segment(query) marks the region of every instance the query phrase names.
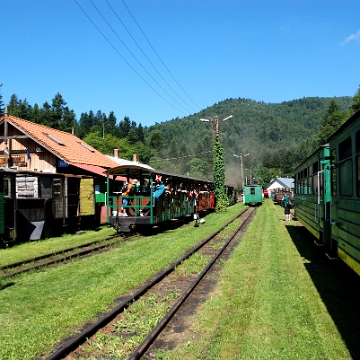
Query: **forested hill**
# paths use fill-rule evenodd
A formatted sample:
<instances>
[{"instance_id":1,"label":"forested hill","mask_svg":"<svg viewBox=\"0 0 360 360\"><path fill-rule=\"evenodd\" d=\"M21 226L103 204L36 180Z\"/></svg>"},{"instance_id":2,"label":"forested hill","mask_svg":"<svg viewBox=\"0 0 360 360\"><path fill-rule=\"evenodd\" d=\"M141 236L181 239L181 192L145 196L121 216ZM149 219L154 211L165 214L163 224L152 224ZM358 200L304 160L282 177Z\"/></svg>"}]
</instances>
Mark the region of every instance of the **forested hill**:
<instances>
[{"instance_id":1,"label":"forested hill","mask_svg":"<svg viewBox=\"0 0 360 360\"><path fill-rule=\"evenodd\" d=\"M212 160L212 154L207 152L212 150L214 131L210 123L200 121L200 117L208 119L214 116L220 116L220 130L227 170L227 179L237 183L239 171L238 167L239 159L232 154L250 154L244 158L245 167L249 169L259 177L264 177L267 181L273 176L291 176L294 165L311 153L316 147L316 137L320 128L320 123L329 106L331 98L310 97L278 104L259 102L248 99L226 99L196 114L185 118L173 120L145 128L145 134L156 148L156 142L159 141L158 155L152 158L151 164L156 168L165 168L176 172L190 170L193 175L197 168L201 174L211 173L206 162ZM352 101L351 97L334 98L341 111L348 109ZM261 172L259 168L264 165L273 169L270 173L265 169ZM221 119L233 114L233 118L222 123ZM182 158L183 155L191 155L191 158Z\"/></svg>"},{"instance_id":2,"label":"forested hill","mask_svg":"<svg viewBox=\"0 0 360 360\"><path fill-rule=\"evenodd\" d=\"M356 110L360 108L360 88L354 97L323 98L313 97L279 103L265 103L243 98L227 99L185 118L171 120L148 127L144 127L126 116L120 121L112 111L107 115L101 112L92 110L82 113L77 121L75 112L69 108L61 94L57 93L50 103L46 101L41 108L38 104L32 105L13 94L8 103L8 114L64 131L73 132L87 143L103 153L112 155L115 148L119 149L121 157L131 161L133 154L138 154L139 160L161 170L198 177L213 179L213 162L214 130L211 122L201 122L201 118L210 119L218 115L226 169L226 180L228 184L236 185L240 184L239 156L243 155L246 177L265 185L274 177L292 176L294 167L305 158L344 121ZM0 117L4 112L5 107L0 91ZM224 122L221 120L231 115L232 118Z\"/></svg>"}]
</instances>

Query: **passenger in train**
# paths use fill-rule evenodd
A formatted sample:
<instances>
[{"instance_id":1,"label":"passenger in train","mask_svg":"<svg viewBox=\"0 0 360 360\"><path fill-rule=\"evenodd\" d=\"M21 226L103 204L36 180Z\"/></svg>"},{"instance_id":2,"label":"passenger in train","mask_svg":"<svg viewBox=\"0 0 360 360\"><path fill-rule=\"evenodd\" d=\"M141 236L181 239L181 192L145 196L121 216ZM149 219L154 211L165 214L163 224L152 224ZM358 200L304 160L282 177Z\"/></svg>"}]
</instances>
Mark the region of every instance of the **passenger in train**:
<instances>
[{"instance_id":1,"label":"passenger in train","mask_svg":"<svg viewBox=\"0 0 360 360\"><path fill-rule=\"evenodd\" d=\"M130 201L129 196L133 195L133 183L136 184L137 182L137 180L135 178L132 182L126 183L125 182L125 186L122 191L122 206L123 204L122 210L120 214L120 216L128 216L127 210L126 210L128 205Z\"/></svg>"},{"instance_id":2,"label":"passenger in train","mask_svg":"<svg viewBox=\"0 0 360 360\"><path fill-rule=\"evenodd\" d=\"M162 176L158 175L156 175L156 179L155 180L156 184L153 190L153 206L155 206L156 201L158 201L160 197L164 192L165 190L165 186L162 180ZM151 207L147 206L146 207L139 211L139 215L144 217L144 213L149 211Z\"/></svg>"}]
</instances>

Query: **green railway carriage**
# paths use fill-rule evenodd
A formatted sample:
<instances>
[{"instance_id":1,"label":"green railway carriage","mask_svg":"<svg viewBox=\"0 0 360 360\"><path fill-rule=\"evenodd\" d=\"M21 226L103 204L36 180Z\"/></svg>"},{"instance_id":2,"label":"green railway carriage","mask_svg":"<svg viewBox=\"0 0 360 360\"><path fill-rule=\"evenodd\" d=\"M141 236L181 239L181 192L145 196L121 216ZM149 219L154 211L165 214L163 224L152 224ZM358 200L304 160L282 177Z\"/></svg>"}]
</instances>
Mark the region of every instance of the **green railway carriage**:
<instances>
[{"instance_id":1,"label":"green railway carriage","mask_svg":"<svg viewBox=\"0 0 360 360\"><path fill-rule=\"evenodd\" d=\"M261 205L263 201L263 190L261 185L255 184L249 184L251 185L246 185L244 188L244 203L252 206Z\"/></svg>"},{"instance_id":2,"label":"green railway carriage","mask_svg":"<svg viewBox=\"0 0 360 360\"><path fill-rule=\"evenodd\" d=\"M328 143L320 148L295 169L295 205L296 217L311 233L315 235L319 242L324 245L330 254L337 255L360 276L360 109L349 119L328 139Z\"/></svg>"},{"instance_id":3,"label":"green railway carriage","mask_svg":"<svg viewBox=\"0 0 360 360\"><path fill-rule=\"evenodd\" d=\"M143 164L130 164L116 167L107 171L108 178L107 199L107 209L108 223L115 227L118 232L129 232L143 228L158 226L164 223L183 218L192 216L197 220L199 213L205 211L214 209L215 205L215 200L212 182L201 180L183 175L179 175L153 169ZM118 177L125 177L128 183L132 185L130 194L123 195L123 191L117 187L117 181L110 182L110 175L115 179ZM156 189L162 187L162 192L157 193Z\"/></svg>"}]
</instances>

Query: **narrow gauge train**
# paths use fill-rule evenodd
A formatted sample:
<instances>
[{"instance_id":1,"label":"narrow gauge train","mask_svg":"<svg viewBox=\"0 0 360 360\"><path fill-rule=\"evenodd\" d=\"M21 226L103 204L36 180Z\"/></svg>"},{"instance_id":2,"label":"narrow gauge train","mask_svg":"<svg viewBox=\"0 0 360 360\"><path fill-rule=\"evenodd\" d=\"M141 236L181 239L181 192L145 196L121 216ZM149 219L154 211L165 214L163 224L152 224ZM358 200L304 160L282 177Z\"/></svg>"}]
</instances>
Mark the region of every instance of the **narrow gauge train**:
<instances>
[{"instance_id":1,"label":"narrow gauge train","mask_svg":"<svg viewBox=\"0 0 360 360\"><path fill-rule=\"evenodd\" d=\"M137 229L156 226L173 220L193 216L196 221L200 212L212 210L215 206L215 197L213 191L213 183L208 181L201 180L194 178L165 172L152 169L139 164L125 165L114 168L107 171L108 179L107 200L109 223L116 228L118 232L129 232ZM131 192L124 198L120 188L113 188L118 185L116 181L110 182L110 176L115 179L118 176L126 177L129 184L132 184ZM156 187L162 190L156 191Z\"/></svg>"},{"instance_id":2,"label":"narrow gauge train","mask_svg":"<svg viewBox=\"0 0 360 360\"><path fill-rule=\"evenodd\" d=\"M1 245L24 241L35 240L61 234L65 226L75 226L81 222L85 227L94 226L95 220L94 179L90 177L41 172L21 171L0 167L0 241Z\"/></svg>"},{"instance_id":3,"label":"narrow gauge train","mask_svg":"<svg viewBox=\"0 0 360 360\"><path fill-rule=\"evenodd\" d=\"M250 184L245 186L244 187L244 193L243 202L248 205L254 206L261 205L263 201L263 190L261 185L255 184Z\"/></svg>"},{"instance_id":4,"label":"narrow gauge train","mask_svg":"<svg viewBox=\"0 0 360 360\"><path fill-rule=\"evenodd\" d=\"M236 188L231 186L225 186L225 191L228 201L229 205L233 205L237 203L238 199L238 192Z\"/></svg>"},{"instance_id":5,"label":"narrow gauge train","mask_svg":"<svg viewBox=\"0 0 360 360\"><path fill-rule=\"evenodd\" d=\"M295 170L295 214L297 219L318 239L319 243L325 246L328 256L338 256L360 276L360 109L351 117L328 139L328 143L322 146L298 166Z\"/></svg>"}]
</instances>

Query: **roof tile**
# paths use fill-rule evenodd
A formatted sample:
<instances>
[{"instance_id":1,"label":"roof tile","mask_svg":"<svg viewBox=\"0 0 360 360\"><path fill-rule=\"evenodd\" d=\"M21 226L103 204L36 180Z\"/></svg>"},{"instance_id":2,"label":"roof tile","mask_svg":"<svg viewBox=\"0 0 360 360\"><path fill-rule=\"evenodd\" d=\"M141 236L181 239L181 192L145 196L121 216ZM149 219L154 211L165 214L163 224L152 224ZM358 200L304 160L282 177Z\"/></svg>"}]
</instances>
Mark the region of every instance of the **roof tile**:
<instances>
[{"instance_id":1,"label":"roof tile","mask_svg":"<svg viewBox=\"0 0 360 360\"><path fill-rule=\"evenodd\" d=\"M27 134L45 148L63 160L70 164L76 163L81 164L95 165L110 168L117 166L119 165L84 142L74 135L69 133L38 124L12 116L4 116L0 118L0 122L6 119L17 128Z\"/></svg>"}]
</instances>

